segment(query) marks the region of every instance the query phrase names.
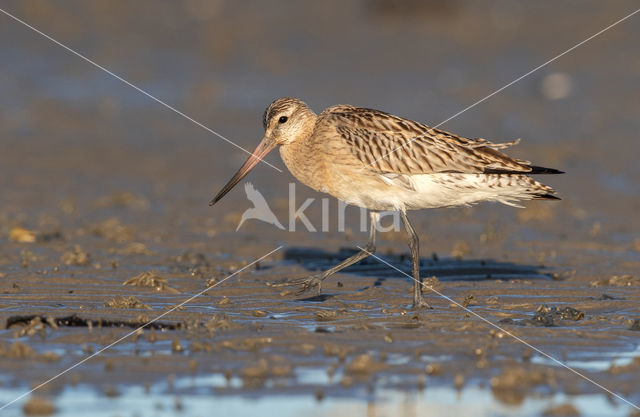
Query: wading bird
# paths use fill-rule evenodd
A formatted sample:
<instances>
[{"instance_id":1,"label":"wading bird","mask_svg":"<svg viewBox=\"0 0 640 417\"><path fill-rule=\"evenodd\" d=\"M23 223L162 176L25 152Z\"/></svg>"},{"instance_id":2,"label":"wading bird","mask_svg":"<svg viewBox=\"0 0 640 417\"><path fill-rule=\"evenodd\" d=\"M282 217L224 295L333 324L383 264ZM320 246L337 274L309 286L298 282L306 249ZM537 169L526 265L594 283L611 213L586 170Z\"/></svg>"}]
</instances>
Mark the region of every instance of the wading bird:
<instances>
[{"instance_id":1,"label":"wading bird","mask_svg":"<svg viewBox=\"0 0 640 417\"><path fill-rule=\"evenodd\" d=\"M263 116L264 136L253 153L209 204L214 205L225 195L276 146L280 146L281 157L292 174L301 182L317 191L329 194L349 204L369 209L371 222L369 241L363 250L326 271L291 283L302 285L303 290L321 286L325 278L375 253L375 234L379 211L398 210L408 234L412 260L414 307L429 307L423 298L419 266L419 239L406 214L408 210L445 207L467 206L484 201L494 201L518 207L518 201L536 199L557 199L552 188L532 179L530 174L558 174L563 172L554 169L531 165L530 162L509 157L501 150L519 142L495 143L479 138L466 138L377 110L346 105L331 106L317 116L302 100L286 97L276 100L268 106Z\"/></svg>"}]
</instances>

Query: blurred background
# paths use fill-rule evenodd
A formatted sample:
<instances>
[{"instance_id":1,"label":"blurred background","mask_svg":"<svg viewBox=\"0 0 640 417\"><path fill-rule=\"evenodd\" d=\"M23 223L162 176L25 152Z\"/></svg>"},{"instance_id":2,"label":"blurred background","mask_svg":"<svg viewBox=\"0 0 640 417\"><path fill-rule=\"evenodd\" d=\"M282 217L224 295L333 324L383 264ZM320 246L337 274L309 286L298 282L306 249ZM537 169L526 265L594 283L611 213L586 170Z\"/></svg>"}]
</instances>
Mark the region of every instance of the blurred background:
<instances>
[{"instance_id":1,"label":"blurred background","mask_svg":"<svg viewBox=\"0 0 640 417\"><path fill-rule=\"evenodd\" d=\"M156 1L94 1L88 2L6 1L2 8L250 151L262 136L261 118L265 107L276 97L293 96L303 99L317 112L338 102L373 107L434 126L633 11L634 2L568 1L564 2L368 0L348 2L245 2L190 0L184 2ZM228 249L229 238L238 244L232 252L253 256L274 242L318 246L353 243L366 238L358 232L358 212L354 208L347 216L355 233L339 234L332 214L329 233L288 233L254 220L234 234L242 212L250 206L240 186L213 209L206 204L246 158L247 154L5 15L0 15L0 90L0 230L5 237L16 226L84 234L78 228L114 215L106 209L123 206L135 209L117 213L121 221L157 231L147 238L184 244L201 243L211 250ZM440 127L467 137L481 137L500 142L522 137L523 141L510 154L566 171L567 175L543 178L564 199L560 202L531 202L524 211L488 204L471 209L426 210L412 215L422 234L424 252L457 253L459 248L478 256L513 257L514 253L500 250L520 246L525 254L514 259L547 258L546 254L531 255L531 241L555 246L547 251L555 258L559 250L612 245L603 258L638 255L640 170L639 157L640 63L636 40L640 37L640 18L632 17ZM266 160L283 170L282 174L262 163L248 179L264 194L281 222L288 223L288 183L294 180L275 151ZM570 252L564 266L586 265L591 258ZM318 200L305 212L316 226L321 221ZM297 203L320 195L298 184ZM391 249L405 250L405 236L389 236Z\"/></svg>"},{"instance_id":2,"label":"blurred background","mask_svg":"<svg viewBox=\"0 0 640 417\"><path fill-rule=\"evenodd\" d=\"M261 112L275 98L288 95L302 98L317 112L332 104L345 103L375 108L435 125L634 10L635 2L568 1L564 2L368 0L348 2L244 2L191 0L183 2L157 1L93 1L89 2L5 1L2 8L251 151L262 135ZM206 224L220 226L219 218L246 200L239 189L212 210L205 204L245 158L246 154L8 17L1 14L0 121L0 197L4 227L47 213L62 222L62 215L108 194L130 192L148 201L150 210L188 212ZM547 178L565 200L540 210L568 213L572 231L590 231L597 222L601 237L633 242L629 222L636 226L640 177L638 133L640 56L637 52L640 19L633 17L442 126L461 135L500 141L524 138L511 154L569 172L566 176ZM294 181L275 152L267 160L286 171L283 175L263 164L249 179L271 199L287 198L287 182ZM517 211L485 204L473 216L515 219ZM442 215L437 212L417 215L426 223ZM299 186L300 197L321 197ZM538 213L537 217L551 221L556 215ZM286 218L285 209L275 212Z\"/></svg>"},{"instance_id":3,"label":"blurred background","mask_svg":"<svg viewBox=\"0 0 640 417\"><path fill-rule=\"evenodd\" d=\"M72 311L104 313L104 287L111 293L134 291L121 282L151 267L169 275L184 293L199 291L212 275L221 277L282 244L290 248L313 247L335 253L339 247L364 243L367 235L359 232L358 209L349 208L346 233L338 232L333 202L330 233L308 233L300 222L296 234L250 219L236 232L243 211L251 206L241 185L213 208L206 205L246 158L247 154L0 12L0 279L4 314L63 310L61 302ZM279 96L303 98L316 112L338 103L375 108L434 126L634 11L637 1L392 0L322 1L69 1L5 0L1 8L250 151L263 135L262 117L265 107ZM511 308L533 314L541 287L546 286L546 301L555 302L556 285L568 285L566 302L592 300L595 280L615 276L630 304L640 265L640 52L640 17L639 13L448 122L440 128L468 137L480 137L498 142L523 139L509 154L568 172L564 175L539 178L558 190L562 202L534 201L519 209L492 204L456 209L424 210L410 215L421 237L422 255L506 261L522 265L546 265L568 282L535 281L536 289L516 281L510 291L536 295ZM282 170L282 174L262 163L247 177L265 197L282 223L287 225L289 183L294 181L275 151L266 160ZM609 316L627 351L636 347L616 307L589 304L581 309ZM317 200L305 213L316 226L321 223L320 195L298 183L296 196L298 207L307 197ZM379 246L381 252L407 253L406 238L403 232L382 234ZM261 308L294 311L294 295L285 295ZM235 311L206 300L186 312ZM562 346L544 332L538 341L560 358ZM465 282L445 288L463 299L475 282ZM241 285L215 294L244 299L248 288ZM182 292L169 301L152 299L158 309L184 300ZM15 373L22 384L25 361L17 363ZM40 380L43 371L34 365L30 380ZM618 378L616 389L630 389L631 383ZM262 290L278 298L278 293L260 284ZM246 321L259 319L249 311ZM637 305L625 310L637 315ZM277 277L292 275L288 268ZM316 328L312 312L309 328Z\"/></svg>"}]
</instances>

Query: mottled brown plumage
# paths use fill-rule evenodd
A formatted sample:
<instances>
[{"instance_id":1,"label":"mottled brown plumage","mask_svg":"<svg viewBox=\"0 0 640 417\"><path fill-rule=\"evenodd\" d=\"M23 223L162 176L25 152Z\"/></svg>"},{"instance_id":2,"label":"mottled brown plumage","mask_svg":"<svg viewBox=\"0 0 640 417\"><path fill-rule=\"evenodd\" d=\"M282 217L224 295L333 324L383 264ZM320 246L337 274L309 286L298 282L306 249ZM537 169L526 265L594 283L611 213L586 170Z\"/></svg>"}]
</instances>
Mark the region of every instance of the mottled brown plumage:
<instances>
[{"instance_id":1,"label":"mottled brown plumage","mask_svg":"<svg viewBox=\"0 0 640 417\"><path fill-rule=\"evenodd\" d=\"M494 143L482 138L466 138L377 110L344 105L331 106L317 116L302 100L286 97L275 100L264 112L263 120L265 135L253 154L214 199L212 204L218 201L258 163L270 150L279 145L282 158L289 169L298 180L318 191L328 193L347 203L372 210L372 227L369 242L366 249L326 272L301 282L305 289L317 285L319 289L323 279L375 251L375 222L379 210L396 210L400 212L410 238L414 277L414 304L418 306L426 305L422 298L419 273L418 238L406 216L406 210L415 209L469 205L484 201L495 201L514 206L520 201L539 198L556 199L552 188L532 179L528 174L545 173L562 173L555 169L533 166L530 162L508 156L502 150L519 142Z\"/></svg>"},{"instance_id":2,"label":"mottled brown plumage","mask_svg":"<svg viewBox=\"0 0 640 417\"><path fill-rule=\"evenodd\" d=\"M531 171L530 162L512 158L497 150L516 144L517 140L509 143L496 144L483 139L469 139L380 111L352 106L338 105L326 109L320 116L320 123L333 124L352 152L374 172L384 173L421 174L446 173L484 173L489 170L527 173Z\"/></svg>"}]
</instances>

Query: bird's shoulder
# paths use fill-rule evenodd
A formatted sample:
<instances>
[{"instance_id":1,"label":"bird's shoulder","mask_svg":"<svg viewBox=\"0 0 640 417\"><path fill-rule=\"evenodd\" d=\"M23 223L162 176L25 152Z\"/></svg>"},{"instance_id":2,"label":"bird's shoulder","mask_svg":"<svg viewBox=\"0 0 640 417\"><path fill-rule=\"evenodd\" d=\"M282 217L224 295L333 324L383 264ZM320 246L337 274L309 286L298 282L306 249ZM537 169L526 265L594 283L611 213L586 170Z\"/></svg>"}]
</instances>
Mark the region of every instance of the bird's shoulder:
<instances>
[{"instance_id":1,"label":"bird's shoulder","mask_svg":"<svg viewBox=\"0 0 640 417\"><path fill-rule=\"evenodd\" d=\"M423 124L382 111L374 109L349 105L335 105L324 110L319 117L322 122L332 124L343 129L358 129L372 133L379 132L385 132L392 133L397 136L404 136L411 137L427 132L431 129Z\"/></svg>"}]
</instances>

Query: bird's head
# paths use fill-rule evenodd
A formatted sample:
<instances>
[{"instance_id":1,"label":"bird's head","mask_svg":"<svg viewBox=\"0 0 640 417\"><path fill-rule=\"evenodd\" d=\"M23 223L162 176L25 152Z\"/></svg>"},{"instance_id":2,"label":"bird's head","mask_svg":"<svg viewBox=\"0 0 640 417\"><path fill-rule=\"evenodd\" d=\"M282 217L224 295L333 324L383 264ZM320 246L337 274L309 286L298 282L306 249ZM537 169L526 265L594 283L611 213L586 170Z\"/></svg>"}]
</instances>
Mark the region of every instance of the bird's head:
<instances>
[{"instance_id":1,"label":"bird's head","mask_svg":"<svg viewBox=\"0 0 640 417\"><path fill-rule=\"evenodd\" d=\"M304 138L310 134L315 124L316 116L303 101L296 98L284 97L276 100L269 105L265 110L263 117L263 124L265 131L263 141L267 139L275 143L275 145L286 145Z\"/></svg>"},{"instance_id":2,"label":"bird's head","mask_svg":"<svg viewBox=\"0 0 640 417\"><path fill-rule=\"evenodd\" d=\"M265 133L261 141L248 159L210 203L211 206L223 197L239 182L273 149L279 145L288 145L309 136L313 130L317 116L304 102L298 99L289 97L284 97L275 100L266 108L263 118Z\"/></svg>"}]
</instances>

